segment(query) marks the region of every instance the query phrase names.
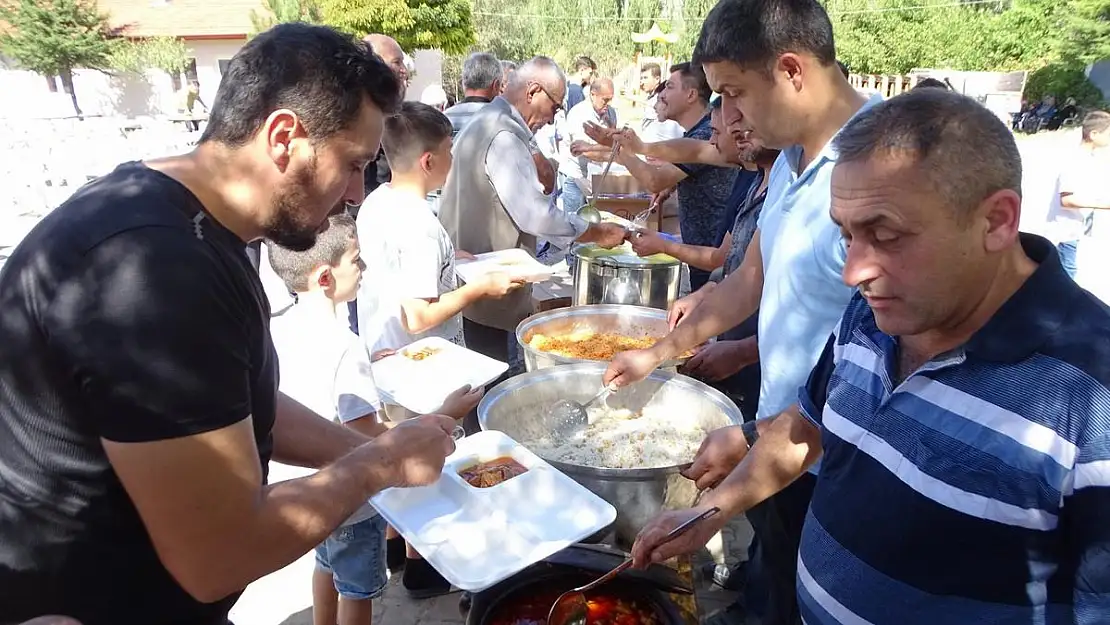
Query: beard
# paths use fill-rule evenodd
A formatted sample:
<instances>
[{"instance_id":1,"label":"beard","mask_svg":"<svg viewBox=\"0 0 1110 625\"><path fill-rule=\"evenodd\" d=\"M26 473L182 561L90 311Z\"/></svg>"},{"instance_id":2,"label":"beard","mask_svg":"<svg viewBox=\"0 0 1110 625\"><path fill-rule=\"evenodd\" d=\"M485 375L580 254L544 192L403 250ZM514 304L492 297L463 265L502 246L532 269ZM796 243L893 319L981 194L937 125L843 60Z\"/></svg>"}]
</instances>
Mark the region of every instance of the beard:
<instances>
[{"instance_id":1,"label":"beard","mask_svg":"<svg viewBox=\"0 0 1110 625\"><path fill-rule=\"evenodd\" d=\"M315 245L316 239L327 220L315 223L310 208L314 202L309 192L315 179L316 165L314 160L304 168L294 173L292 183L287 189L276 191L272 201L271 218L266 225L265 238L284 248L300 252L307 251Z\"/></svg>"}]
</instances>

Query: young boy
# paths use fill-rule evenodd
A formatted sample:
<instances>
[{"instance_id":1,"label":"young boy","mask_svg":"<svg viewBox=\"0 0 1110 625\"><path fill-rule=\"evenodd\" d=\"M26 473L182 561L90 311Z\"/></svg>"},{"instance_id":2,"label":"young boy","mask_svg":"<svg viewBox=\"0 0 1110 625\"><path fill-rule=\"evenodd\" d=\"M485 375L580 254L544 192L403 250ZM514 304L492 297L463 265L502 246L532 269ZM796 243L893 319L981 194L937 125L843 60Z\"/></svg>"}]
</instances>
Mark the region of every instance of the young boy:
<instances>
[{"instance_id":1,"label":"young boy","mask_svg":"<svg viewBox=\"0 0 1110 625\"><path fill-rule=\"evenodd\" d=\"M359 331L369 350L399 350L421 337L436 336L464 345L461 311L480 298L501 297L521 285L501 272L460 287L455 274L455 252L453 244L430 207L426 196L442 187L452 166L452 127L447 117L427 104L404 102L399 113L384 119L383 146L391 168L391 182L381 185L368 195L359 211L357 221L359 237L367 264L366 278L359 290L357 301ZM429 597L450 591L450 585L411 548L405 550L403 585L414 598ZM385 411L389 421L400 421L412 415L402 407L387 405ZM390 566L400 568L400 539L390 539Z\"/></svg>"},{"instance_id":2,"label":"young boy","mask_svg":"<svg viewBox=\"0 0 1110 625\"><path fill-rule=\"evenodd\" d=\"M381 405L371 372L371 355L347 324L347 303L355 297L362 274L362 264L354 220L346 214L329 217L327 229L318 236L316 244L308 251L298 252L267 244L268 258L274 271L295 295L295 304L271 322L271 332L279 360L280 390L326 419L337 418L352 429L373 437L386 429L378 417ZM370 625L373 599L380 595L388 579L384 556L386 523L368 503L317 547L313 586L314 625ZM460 388L440 411L459 418L471 409L481 394Z\"/></svg>"}]
</instances>

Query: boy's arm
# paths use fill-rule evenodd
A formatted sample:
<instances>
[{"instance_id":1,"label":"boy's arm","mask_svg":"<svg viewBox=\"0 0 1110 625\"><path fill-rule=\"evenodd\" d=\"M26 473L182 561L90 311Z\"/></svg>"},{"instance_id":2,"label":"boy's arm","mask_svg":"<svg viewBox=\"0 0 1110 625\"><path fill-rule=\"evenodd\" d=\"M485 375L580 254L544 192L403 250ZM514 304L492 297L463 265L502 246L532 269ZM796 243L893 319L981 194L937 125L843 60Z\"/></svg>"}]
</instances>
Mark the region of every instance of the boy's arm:
<instances>
[{"instance_id":1,"label":"boy's arm","mask_svg":"<svg viewBox=\"0 0 1110 625\"><path fill-rule=\"evenodd\" d=\"M412 334L420 334L440 325L478 300L489 297L501 297L521 286L524 281L511 279L505 273L494 273L476 282L468 283L435 299L412 298L401 301L402 319L407 331Z\"/></svg>"},{"instance_id":2,"label":"boy's arm","mask_svg":"<svg viewBox=\"0 0 1110 625\"><path fill-rule=\"evenodd\" d=\"M700 246L680 243L663 238L659 233L649 230L638 231L630 240L633 250L640 256L648 256L661 253L669 255L682 261L695 268L711 271L723 266L731 244L731 234L726 235L721 245L717 247Z\"/></svg>"}]
</instances>

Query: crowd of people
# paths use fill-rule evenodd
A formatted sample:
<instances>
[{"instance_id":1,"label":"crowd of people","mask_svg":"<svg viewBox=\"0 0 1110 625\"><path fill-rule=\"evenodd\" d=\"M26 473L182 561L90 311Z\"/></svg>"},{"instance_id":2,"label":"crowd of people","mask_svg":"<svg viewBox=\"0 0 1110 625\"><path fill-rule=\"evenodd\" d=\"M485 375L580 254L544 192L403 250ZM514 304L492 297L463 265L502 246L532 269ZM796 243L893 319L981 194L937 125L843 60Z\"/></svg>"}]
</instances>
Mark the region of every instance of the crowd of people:
<instances>
[{"instance_id":1,"label":"crowd of people","mask_svg":"<svg viewBox=\"0 0 1110 625\"><path fill-rule=\"evenodd\" d=\"M1110 113L1088 114L1074 163L1060 176L1051 220L1059 229L1054 241L1020 232L1022 165L1012 131L982 105L942 85L925 85L887 101L857 93L837 60L830 17L816 0L723 0L707 15L690 63L645 67L640 78L651 114L634 130L616 119L613 82L584 57L567 74L547 56L508 66L489 53L471 54L463 68L463 102L404 102L408 71L398 42L378 33L358 42L328 27L285 23L253 38L229 63L200 142L189 154L124 164L81 189L40 223L11 254L0 280L0 622L101 625L226 625L229 610L245 586L315 549L312 614L317 625L366 625L391 570L417 599L448 592L451 586L366 503L383 488L421 486L438 480L459 422L472 433L482 389L460 388L433 414L421 415L381 400L370 367L420 338L435 335L510 364L506 378L523 370L513 331L533 310L529 285L500 273L463 284L454 262L495 250L567 250L575 241L672 255L690 266L692 292L672 306L669 334L650 349L618 353L600 382L631 385L677 354L697 350L684 371L721 387L741 407L746 424L712 431L684 475L706 492L694 509L666 511L644 528L631 551L638 567L698 550L731 518L744 513L756 531L739 601L715 618L723 624L963 623L1105 623L1110 604L1110 310L1073 281L1075 249L1094 211L1110 207L1102 178L1110 139ZM680 239L578 216L592 168L614 152L619 163L654 193L677 189ZM668 544L665 533L714 506L722 511ZM269 484L270 460L304 468L304 476ZM537 131L553 133L557 154L546 154ZM281 282L267 290L259 271Z\"/></svg>"}]
</instances>

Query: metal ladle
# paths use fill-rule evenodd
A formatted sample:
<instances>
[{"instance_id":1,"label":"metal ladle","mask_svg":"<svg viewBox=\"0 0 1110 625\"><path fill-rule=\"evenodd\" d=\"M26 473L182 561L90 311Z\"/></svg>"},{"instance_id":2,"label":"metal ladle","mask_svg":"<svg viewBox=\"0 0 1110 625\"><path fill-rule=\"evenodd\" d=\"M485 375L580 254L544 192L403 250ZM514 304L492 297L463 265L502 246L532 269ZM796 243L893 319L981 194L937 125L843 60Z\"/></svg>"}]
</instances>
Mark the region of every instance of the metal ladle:
<instances>
[{"instance_id":1,"label":"metal ladle","mask_svg":"<svg viewBox=\"0 0 1110 625\"><path fill-rule=\"evenodd\" d=\"M619 139L614 139L610 154L602 173L601 177L596 185L593 185L592 192L588 202L577 210L577 214L588 223L593 224L599 224L602 218L600 212L596 206L597 189L601 187L607 177L620 148Z\"/></svg>"},{"instance_id":2,"label":"metal ladle","mask_svg":"<svg viewBox=\"0 0 1110 625\"><path fill-rule=\"evenodd\" d=\"M572 436L578 431L585 428L588 424L587 408L616 390L616 386L610 385L603 388L599 393L583 404L572 400L564 399L559 400L549 407L546 414L546 421L557 434L564 438Z\"/></svg>"},{"instance_id":3,"label":"metal ladle","mask_svg":"<svg viewBox=\"0 0 1110 625\"><path fill-rule=\"evenodd\" d=\"M547 620L547 625L587 625L588 603L584 594L611 580L627 569L632 565L634 559L630 556L618 566L593 582L566 592L558 597L549 612ZM681 536L697 523L713 516L720 512L719 508L713 507L701 514L681 524L666 535L660 544L665 544Z\"/></svg>"}]
</instances>

